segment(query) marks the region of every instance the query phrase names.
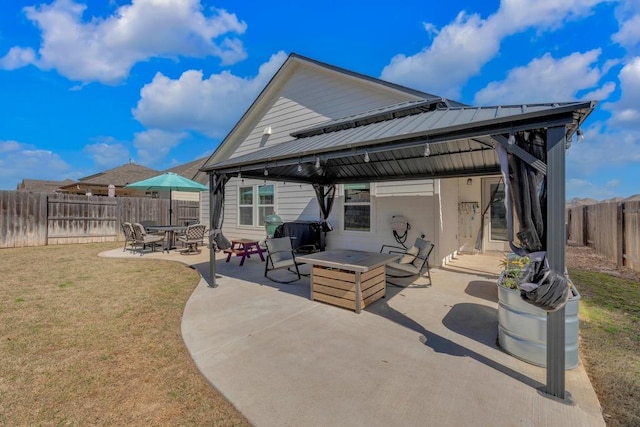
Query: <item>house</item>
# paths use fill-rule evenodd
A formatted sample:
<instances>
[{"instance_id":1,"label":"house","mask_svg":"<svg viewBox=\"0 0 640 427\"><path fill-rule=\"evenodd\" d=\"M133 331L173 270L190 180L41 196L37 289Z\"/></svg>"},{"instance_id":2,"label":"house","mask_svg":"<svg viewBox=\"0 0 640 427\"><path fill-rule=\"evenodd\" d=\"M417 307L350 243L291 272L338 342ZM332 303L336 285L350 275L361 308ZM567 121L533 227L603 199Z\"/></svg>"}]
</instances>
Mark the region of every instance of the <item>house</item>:
<instances>
[{"instance_id":1,"label":"house","mask_svg":"<svg viewBox=\"0 0 640 427\"><path fill-rule=\"evenodd\" d=\"M318 220L324 218L315 192L319 189L334 202L328 220L334 229L327 234L327 248L378 250L383 244L395 243L391 225L395 217L403 215L411 226L405 241L408 246L422 233L436 245L432 259L434 265L444 264L459 251L508 250L505 194L497 148L503 148L540 172L546 173L546 166L520 146L533 146L536 138L570 138L595 106L593 102L556 103L507 106L475 107L352 72L292 53L201 170L225 185L223 232L225 236L264 239L264 218L275 212L285 221Z\"/></svg>"},{"instance_id":2,"label":"house","mask_svg":"<svg viewBox=\"0 0 640 427\"><path fill-rule=\"evenodd\" d=\"M61 187L69 185L75 183L75 181L68 179L62 181L48 180L41 180L24 178L17 186L17 190L22 191L43 192L50 193L61 192L60 189Z\"/></svg>"},{"instance_id":3,"label":"house","mask_svg":"<svg viewBox=\"0 0 640 427\"><path fill-rule=\"evenodd\" d=\"M507 250L507 239L528 251L545 250L549 268L561 273L565 271L566 226L564 217L566 152L575 133L580 136L582 124L595 108L597 101L581 101L475 107L399 86L293 54L292 53L201 170L209 175L211 238L216 245L224 244L221 233L234 237L264 238L263 220L268 213L277 212L284 220L313 219L332 222L334 229L327 234L327 249L340 248L376 251L385 243L392 243L391 224L395 216L405 216L411 225L407 243L422 233L437 246L433 264L444 264L460 250ZM547 383L545 393L564 400L565 336L565 311L561 309L547 315ZM211 250L209 264L210 286L216 287L215 255ZM517 214L517 224L512 221L512 212Z\"/></svg>"}]
</instances>

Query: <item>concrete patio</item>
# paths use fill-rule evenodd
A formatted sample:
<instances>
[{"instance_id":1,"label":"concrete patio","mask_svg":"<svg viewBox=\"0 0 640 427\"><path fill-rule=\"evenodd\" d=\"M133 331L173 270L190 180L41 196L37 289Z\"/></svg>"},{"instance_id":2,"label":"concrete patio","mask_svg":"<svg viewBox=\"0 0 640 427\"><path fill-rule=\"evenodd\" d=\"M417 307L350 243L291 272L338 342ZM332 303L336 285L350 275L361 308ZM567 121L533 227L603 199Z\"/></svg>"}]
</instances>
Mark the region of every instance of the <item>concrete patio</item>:
<instances>
[{"instance_id":1,"label":"concrete patio","mask_svg":"<svg viewBox=\"0 0 640 427\"><path fill-rule=\"evenodd\" d=\"M208 287L208 251L194 255L152 253L141 257L116 249L102 255L175 260L193 265L204 276L185 307L182 324L184 341L197 366L208 381L257 426L356 426L492 425L499 426L605 426L598 400L582 365L566 372L566 387L572 403L556 401L540 393L546 382L546 371L508 355L497 346L497 292L495 286L500 257L491 255L460 255L444 268L432 268L433 286L389 287L386 297L366 308L361 314L309 300L309 277L284 286L263 278L264 263L255 255L240 268L237 257L225 264L223 254L217 254L217 289Z\"/></svg>"}]
</instances>

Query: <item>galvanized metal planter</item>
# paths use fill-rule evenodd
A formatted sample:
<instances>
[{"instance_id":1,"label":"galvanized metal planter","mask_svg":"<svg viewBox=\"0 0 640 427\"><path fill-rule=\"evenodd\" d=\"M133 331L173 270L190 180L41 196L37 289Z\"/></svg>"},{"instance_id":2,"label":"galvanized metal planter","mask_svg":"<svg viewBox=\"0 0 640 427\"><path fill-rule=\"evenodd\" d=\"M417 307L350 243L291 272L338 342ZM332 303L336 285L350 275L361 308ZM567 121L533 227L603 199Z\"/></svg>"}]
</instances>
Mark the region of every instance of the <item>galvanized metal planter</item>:
<instances>
[{"instance_id":1,"label":"galvanized metal planter","mask_svg":"<svg viewBox=\"0 0 640 427\"><path fill-rule=\"evenodd\" d=\"M510 289L500 284L503 278L504 271L498 280L498 295L499 299L498 316L498 337L499 345L508 353L518 358L535 365L546 367L546 356L547 312L522 300L520 295L520 291L516 289ZM565 369L575 368L578 364L578 341L579 329L578 314L580 295L572 285L573 294L565 307Z\"/></svg>"}]
</instances>

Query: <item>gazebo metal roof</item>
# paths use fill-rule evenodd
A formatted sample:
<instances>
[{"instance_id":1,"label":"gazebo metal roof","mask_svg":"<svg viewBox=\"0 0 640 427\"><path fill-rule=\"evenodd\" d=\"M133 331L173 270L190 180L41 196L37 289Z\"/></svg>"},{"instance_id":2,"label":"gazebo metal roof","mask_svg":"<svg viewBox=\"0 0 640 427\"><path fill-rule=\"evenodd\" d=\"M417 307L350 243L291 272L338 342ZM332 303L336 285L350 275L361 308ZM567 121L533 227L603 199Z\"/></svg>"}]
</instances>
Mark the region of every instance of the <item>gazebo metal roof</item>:
<instances>
[{"instance_id":1,"label":"gazebo metal roof","mask_svg":"<svg viewBox=\"0 0 640 427\"><path fill-rule=\"evenodd\" d=\"M202 171L264 180L266 171L269 180L327 184L351 182L366 182L487 175L500 173L495 147L498 143L544 172L546 166L518 147L507 143L508 137L511 133L564 125L567 130L567 137L571 137L595 106L595 102L575 102L484 107L446 106L446 100L436 99L402 103L369 112L330 121L291 133L291 140L244 155L202 167Z\"/></svg>"}]
</instances>

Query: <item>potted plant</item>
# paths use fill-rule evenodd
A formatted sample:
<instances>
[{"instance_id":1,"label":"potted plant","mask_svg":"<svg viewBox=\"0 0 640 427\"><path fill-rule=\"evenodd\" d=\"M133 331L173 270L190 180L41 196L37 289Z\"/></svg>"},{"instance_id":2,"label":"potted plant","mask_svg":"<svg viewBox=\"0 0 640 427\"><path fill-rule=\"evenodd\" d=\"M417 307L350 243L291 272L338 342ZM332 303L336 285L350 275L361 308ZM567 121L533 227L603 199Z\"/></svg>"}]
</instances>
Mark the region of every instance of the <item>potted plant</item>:
<instances>
[{"instance_id":1,"label":"potted plant","mask_svg":"<svg viewBox=\"0 0 640 427\"><path fill-rule=\"evenodd\" d=\"M500 262L503 269L499 278L498 282L500 285L510 289L518 289L518 285L526 267L530 262L529 256L519 256L515 254L509 254Z\"/></svg>"},{"instance_id":2,"label":"potted plant","mask_svg":"<svg viewBox=\"0 0 640 427\"><path fill-rule=\"evenodd\" d=\"M503 270L498 279L498 343L508 353L530 363L540 366L546 366L546 347L547 311L523 300L521 296L520 286L525 270L530 262L529 257L509 253L501 263ZM580 296L575 287L571 285L572 294L565 307L565 368L570 369L576 367L578 363L578 308Z\"/></svg>"}]
</instances>

